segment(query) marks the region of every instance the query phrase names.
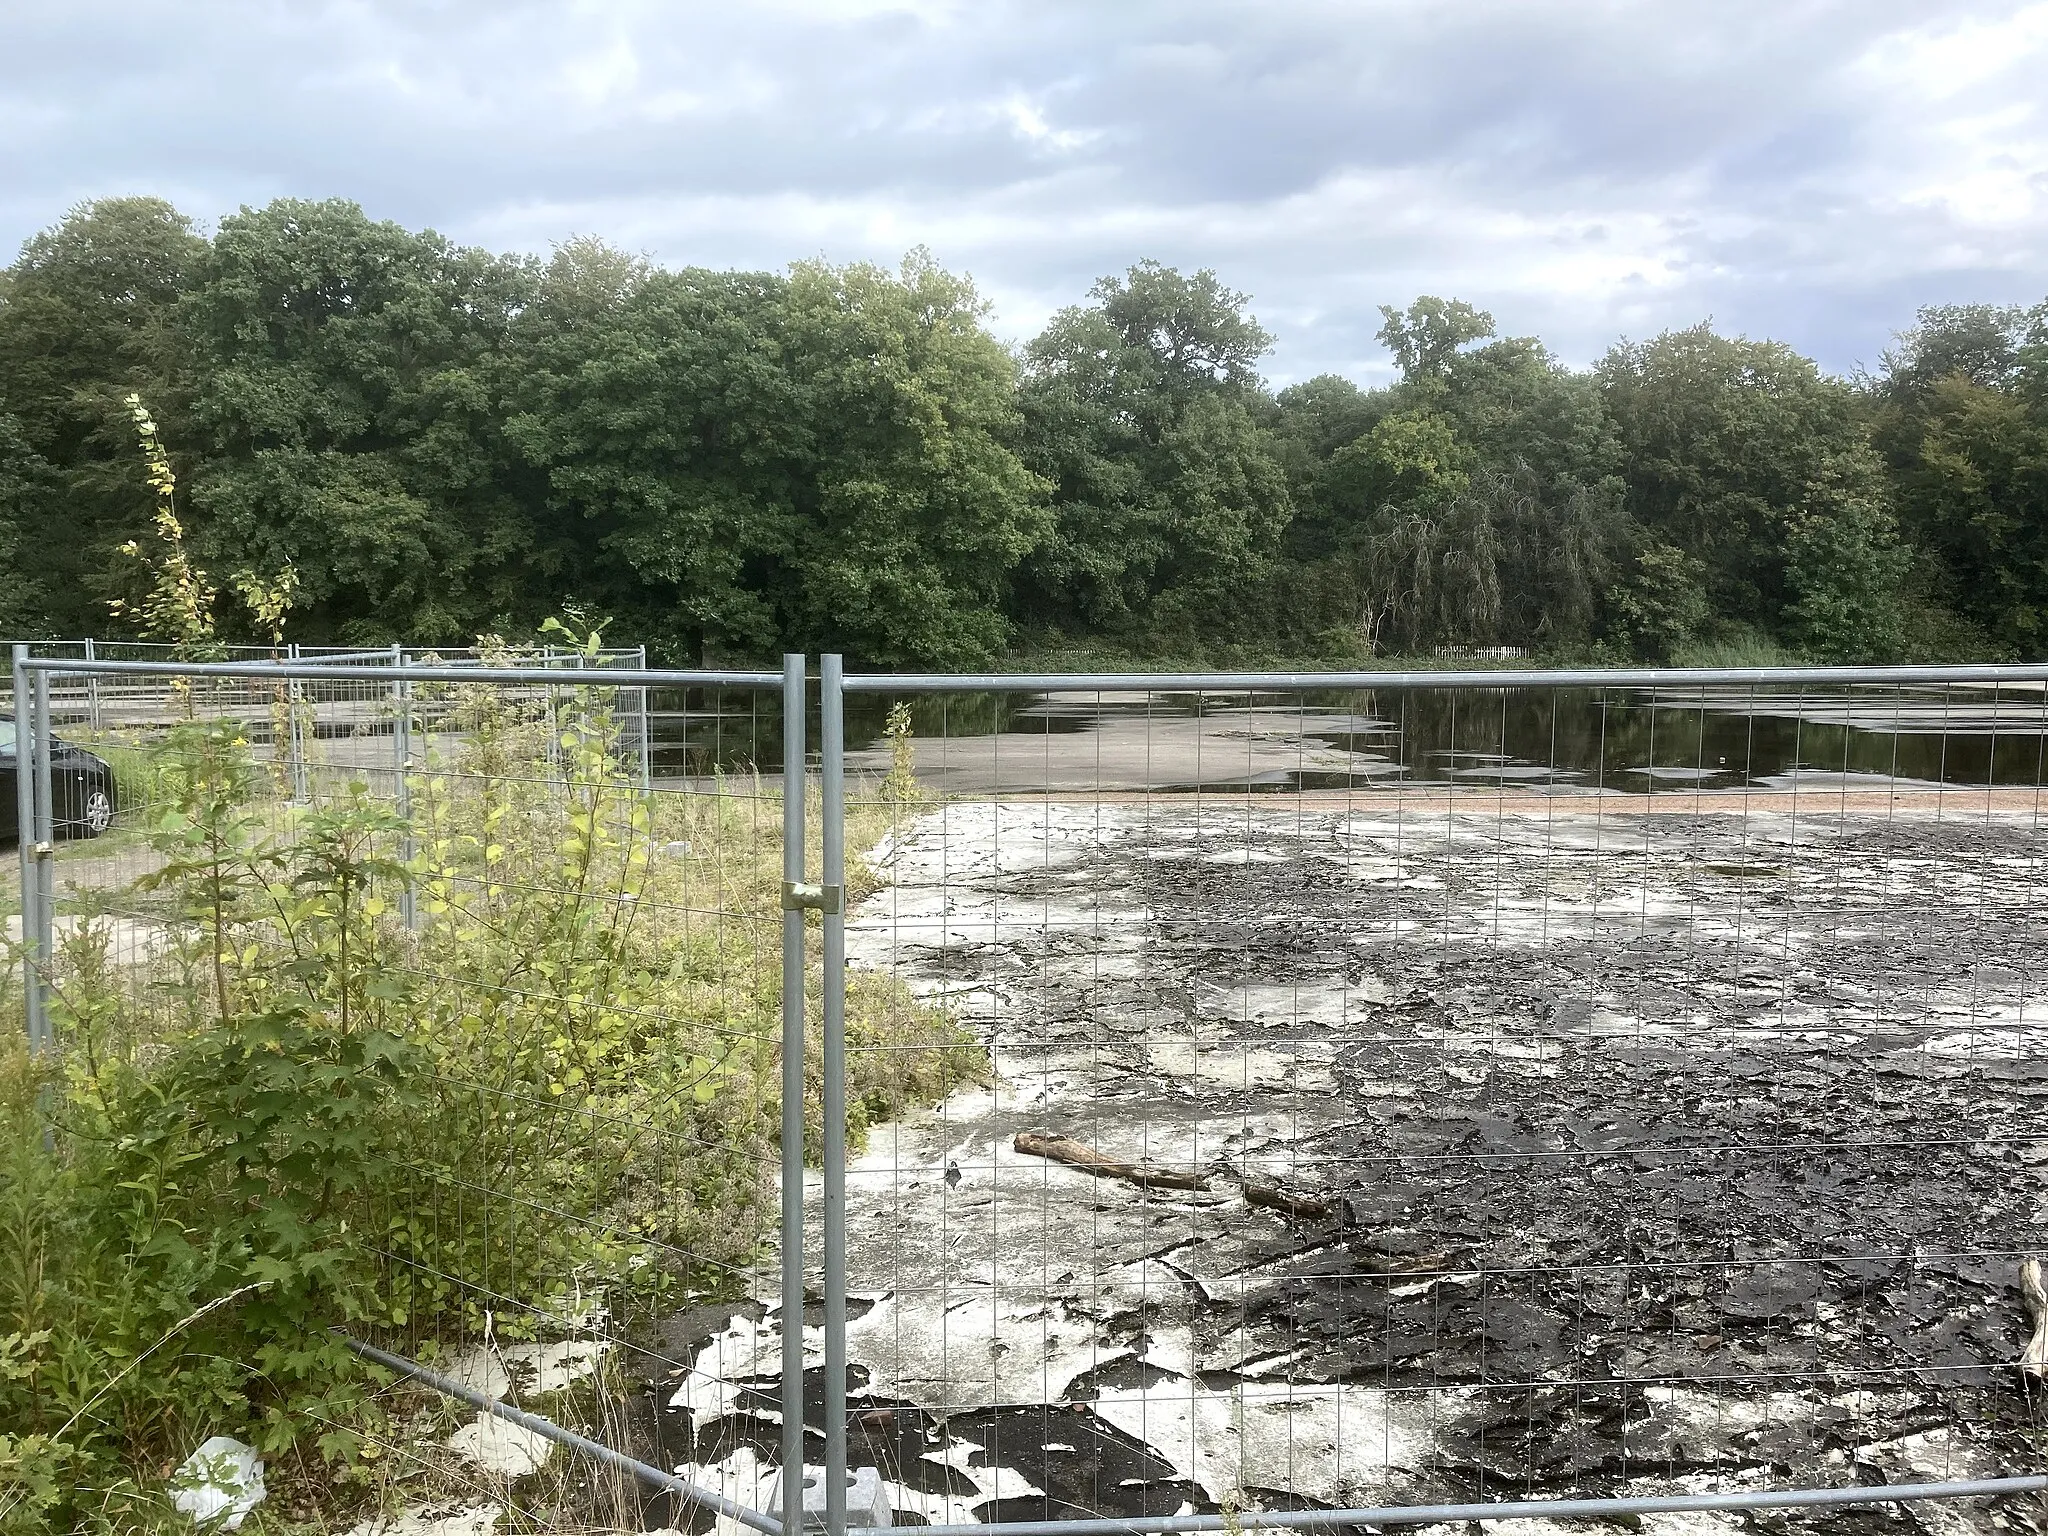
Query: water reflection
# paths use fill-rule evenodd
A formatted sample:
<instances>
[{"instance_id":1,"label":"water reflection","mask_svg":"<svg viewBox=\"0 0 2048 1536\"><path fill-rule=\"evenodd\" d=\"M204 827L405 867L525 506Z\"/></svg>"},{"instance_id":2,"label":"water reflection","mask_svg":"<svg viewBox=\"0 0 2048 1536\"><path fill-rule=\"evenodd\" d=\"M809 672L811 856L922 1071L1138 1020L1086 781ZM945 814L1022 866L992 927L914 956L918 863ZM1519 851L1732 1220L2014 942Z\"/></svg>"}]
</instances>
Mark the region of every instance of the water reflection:
<instances>
[{"instance_id":1,"label":"water reflection","mask_svg":"<svg viewBox=\"0 0 2048 1536\"><path fill-rule=\"evenodd\" d=\"M1621 690L1516 688L1499 690L1329 691L1305 695L1070 692L1037 695L953 694L910 698L920 772L951 793L1030 789L1369 788L1397 785L1496 785L1533 793L1644 792L1900 785L2034 785L2041 781L2048 714L2039 685L1955 686L1930 688ZM780 713L775 699L692 690L656 693L650 701L656 775L670 779L780 765ZM882 729L892 699L863 693L847 699L848 760L864 771L883 764Z\"/></svg>"}]
</instances>

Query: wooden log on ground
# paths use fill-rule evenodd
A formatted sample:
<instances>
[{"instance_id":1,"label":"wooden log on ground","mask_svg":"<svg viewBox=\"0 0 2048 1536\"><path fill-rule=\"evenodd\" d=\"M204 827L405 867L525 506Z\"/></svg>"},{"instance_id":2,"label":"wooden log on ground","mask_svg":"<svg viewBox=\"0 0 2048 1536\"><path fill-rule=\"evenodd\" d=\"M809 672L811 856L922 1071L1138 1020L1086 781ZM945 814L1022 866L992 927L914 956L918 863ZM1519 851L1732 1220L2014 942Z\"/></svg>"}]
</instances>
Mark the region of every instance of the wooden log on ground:
<instances>
[{"instance_id":1,"label":"wooden log on ground","mask_svg":"<svg viewBox=\"0 0 2048 1536\"><path fill-rule=\"evenodd\" d=\"M1012 1145L1017 1152L1066 1164L1099 1177L1115 1178L1144 1187L1207 1192L1209 1188L1208 1175L1152 1168L1114 1158L1072 1138L1042 1131L1017 1132Z\"/></svg>"},{"instance_id":2,"label":"wooden log on ground","mask_svg":"<svg viewBox=\"0 0 2048 1536\"><path fill-rule=\"evenodd\" d=\"M2033 1320L2033 1333L2021 1356L2021 1370L2035 1381L2048 1381L2048 1280L2044 1280L2043 1264L2039 1259L2029 1258L2020 1267L2021 1289Z\"/></svg>"},{"instance_id":3,"label":"wooden log on ground","mask_svg":"<svg viewBox=\"0 0 2048 1536\"><path fill-rule=\"evenodd\" d=\"M1245 1199L1253 1207L1269 1209L1298 1218L1328 1220L1339 1214L1340 1204L1334 1200L1289 1192L1276 1185L1265 1185L1246 1179L1243 1183Z\"/></svg>"},{"instance_id":4,"label":"wooden log on ground","mask_svg":"<svg viewBox=\"0 0 2048 1536\"><path fill-rule=\"evenodd\" d=\"M1367 1253L1358 1256L1358 1265L1361 1271L1368 1274L1393 1276L1402 1275L1436 1275L1441 1277L1450 1264L1450 1255L1440 1250L1410 1255L1386 1255Z\"/></svg>"}]
</instances>

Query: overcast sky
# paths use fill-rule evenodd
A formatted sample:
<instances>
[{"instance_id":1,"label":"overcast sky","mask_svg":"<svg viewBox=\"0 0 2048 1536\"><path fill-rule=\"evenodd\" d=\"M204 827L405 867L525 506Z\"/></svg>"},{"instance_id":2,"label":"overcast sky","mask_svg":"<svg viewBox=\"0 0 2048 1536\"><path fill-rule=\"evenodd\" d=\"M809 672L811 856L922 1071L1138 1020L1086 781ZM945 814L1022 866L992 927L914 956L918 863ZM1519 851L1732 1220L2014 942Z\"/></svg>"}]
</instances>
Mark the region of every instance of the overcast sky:
<instances>
[{"instance_id":1,"label":"overcast sky","mask_svg":"<svg viewBox=\"0 0 2048 1536\"><path fill-rule=\"evenodd\" d=\"M1022 338L1099 276L1143 257L1218 269L1281 340L1267 371L1279 383L1325 371L1384 377L1376 306L1429 292L1476 301L1509 333L1542 335L1567 361L1590 362L1613 338L1698 322L1790 341L1838 370L1871 363L1922 303L2048 298L2048 4L1885 0L1354 0L822 3L654 0L354 0L0 0L0 238L9 249L86 197L157 192L204 221L278 195L351 197L372 213L497 249L537 250L591 232L669 263L777 267L799 257L893 260L918 243L978 279L1002 335Z\"/></svg>"}]
</instances>

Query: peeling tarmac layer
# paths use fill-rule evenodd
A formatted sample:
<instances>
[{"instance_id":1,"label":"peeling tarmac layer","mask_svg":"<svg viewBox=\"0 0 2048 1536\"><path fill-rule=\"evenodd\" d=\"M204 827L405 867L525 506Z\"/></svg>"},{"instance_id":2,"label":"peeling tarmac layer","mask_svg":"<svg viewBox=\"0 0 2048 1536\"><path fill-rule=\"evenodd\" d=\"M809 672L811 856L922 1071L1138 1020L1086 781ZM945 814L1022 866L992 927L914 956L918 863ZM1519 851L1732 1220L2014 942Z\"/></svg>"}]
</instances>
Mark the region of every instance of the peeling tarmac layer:
<instances>
[{"instance_id":1,"label":"peeling tarmac layer","mask_svg":"<svg viewBox=\"0 0 2048 1536\"><path fill-rule=\"evenodd\" d=\"M849 956L954 1009L989 1045L997 1079L919 1118L876 1130L849 1174L853 1462L881 1467L901 1522L1739 1490L2009 1475L2040 1470L2039 1429L2014 1362L2029 1330L2016 1273L2048 1220L2048 999L2035 975L2048 946L2048 871L2033 816L1891 806L1871 816L1750 801L1739 814L1627 815L1596 805L1475 800L1451 812L1379 801L955 804L920 818L877 855L888 885L849 916ZM658 1427L666 1460L750 1503L765 1503L776 1453L780 1326L765 1273L756 1305L675 1320L669 1344L696 1352ZM1644 1517L1641 1531L2044 1529L2040 1499L1808 1514ZM1020 1130L1060 1132L1127 1162L1208 1174L1208 1190L1147 1189L1013 1151ZM1325 1202L1331 1217L1292 1216L1246 1203L1247 1181ZM821 1347L814 1314L804 1331L815 1395Z\"/></svg>"}]
</instances>

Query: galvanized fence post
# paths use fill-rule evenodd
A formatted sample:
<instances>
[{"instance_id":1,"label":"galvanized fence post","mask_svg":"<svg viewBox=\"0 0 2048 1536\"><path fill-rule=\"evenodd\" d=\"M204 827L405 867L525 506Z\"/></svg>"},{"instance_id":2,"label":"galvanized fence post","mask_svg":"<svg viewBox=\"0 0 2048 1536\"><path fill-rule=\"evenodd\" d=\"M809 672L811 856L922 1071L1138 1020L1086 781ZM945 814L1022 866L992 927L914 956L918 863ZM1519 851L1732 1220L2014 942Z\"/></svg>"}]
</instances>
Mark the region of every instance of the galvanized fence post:
<instances>
[{"instance_id":1,"label":"galvanized fence post","mask_svg":"<svg viewBox=\"0 0 2048 1536\"><path fill-rule=\"evenodd\" d=\"M633 690L637 706L641 791L643 795L651 794L651 728L648 688L643 685ZM642 671L646 671L648 666L646 648L643 644L637 648L635 665Z\"/></svg>"},{"instance_id":2,"label":"galvanized fence post","mask_svg":"<svg viewBox=\"0 0 2048 1536\"><path fill-rule=\"evenodd\" d=\"M87 674L86 685L88 712L91 727L96 733L101 727L101 718L98 680L96 675ZM89 662L96 660L96 641L88 636L84 642L84 657Z\"/></svg>"},{"instance_id":3,"label":"galvanized fence post","mask_svg":"<svg viewBox=\"0 0 2048 1536\"><path fill-rule=\"evenodd\" d=\"M37 670L33 673L34 713L32 747L34 790L33 840L35 869L34 954L46 972L54 955L54 871L55 833L52 776L53 739L51 721L49 672ZM42 1046L48 1046L52 1039L44 974L37 977L37 1018ZM28 937L29 914L24 900L24 939Z\"/></svg>"},{"instance_id":4,"label":"galvanized fence post","mask_svg":"<svg viewBox=\"0 0 2048 1536\"><path fill-rule=\"evenodd\" d=\"M821 874L823 918L822 1008L823 1012L822 1079L824 1222L823 1292L825 1370L823 1414L826 1439L826 1536L844 1536L847 1518L846 1159L844 854L843 657L833 653L821 659L821 781L822 801Z\"/></svg>"},{"instance_id":5,"label":"galvanized fence post","mask_svg":"<svg viewBox=\"0 0 2048 1536\"><path fill-rule=\"evenodd\" d=\"M39 931L37 886L40 872L35 852L34 828L36 823L34 758L32 748L31 684L26 668L29 646L17 642L12 648L17 838L19 861L25 1023L31 1052L44 1048L41 981L37 938Z\"/></svg>"},{"instance_id":6,"label":"galvanized fence post","mask_svg":"<svg viewBox=\"0 0 2048 1536\"><path fill-rule=\"evenodd\" d=\"M786 653L783 674L783 797L782 1063L780 1153L781 1205L782 1446L781 1509L785 1536L801 1536L804 1508L803 1330L805 1249L804 1204L806 914L795 898L805 876L805 758L806 657Z\"/></svg>"},{"instance_id":7,"label":"galvanized fence post","mask_svg":"<svg viewBox=\"0 0 2048 1536\"><path fill-rule=\"evenodd\" d=\"M287 683L289 756L290 776L295 801L306 804L310 799L310 786L307 777L300 704L305 686L296 676ZM298 643L291 643L288 648L289 659L294 662L300 659L301 651Z\"/></svg>"},{"instance_id":8,"label":"galvanized fence post","mask_svg":"<svg viewBox=\"0 0 2048 1536\"><path fill-rule=\"evenodd\" d=\"M408 824L401 838L401 859L410 867L417 850L410 824L410 737L412 686L409 680L400 679L394 683L394 702L396 709L394 727L395 804L398 813ZM409 879L399 894L399 909L403 925L409 930L418 930L417 895ZM401 669L405 665L403 644L393 644L393 666Z\"/></svg>"}]
</instances>

